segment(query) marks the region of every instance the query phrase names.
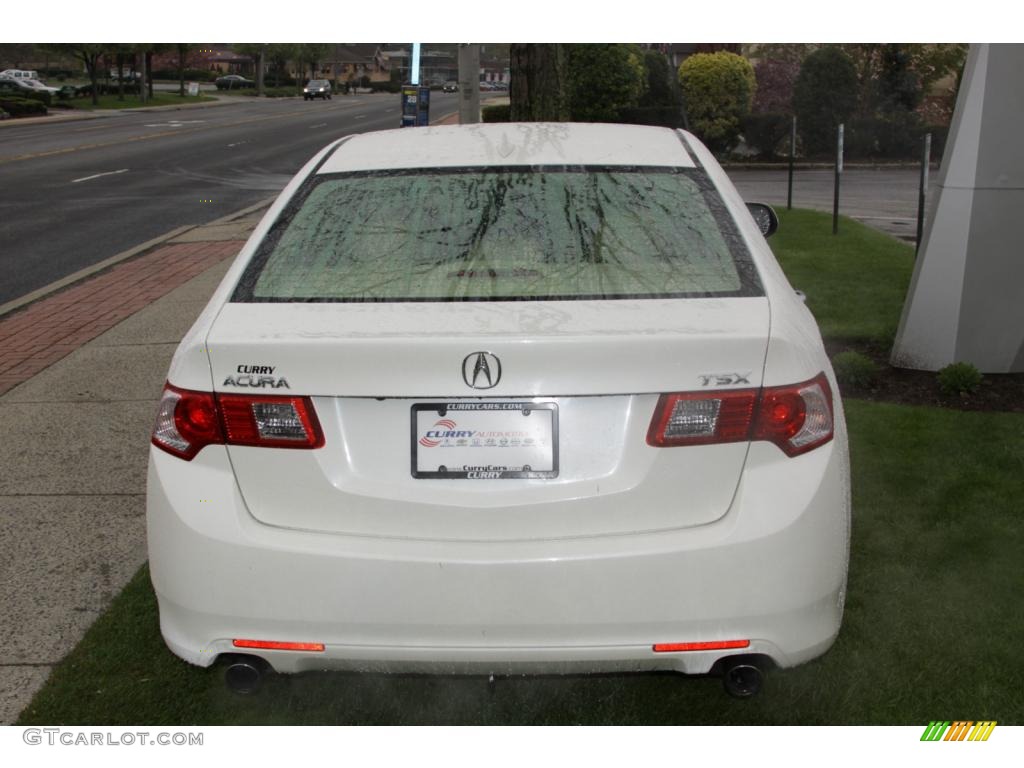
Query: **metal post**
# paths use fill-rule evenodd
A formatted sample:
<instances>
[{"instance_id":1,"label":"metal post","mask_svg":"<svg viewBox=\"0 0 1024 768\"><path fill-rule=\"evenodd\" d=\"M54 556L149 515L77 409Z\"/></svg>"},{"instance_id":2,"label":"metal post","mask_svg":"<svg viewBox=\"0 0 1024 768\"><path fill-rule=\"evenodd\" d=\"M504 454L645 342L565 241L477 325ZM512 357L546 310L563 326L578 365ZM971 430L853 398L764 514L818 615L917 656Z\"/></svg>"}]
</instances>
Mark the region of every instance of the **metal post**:
<instances>
[{"instance_id":1,"label":"metal post","mask_svg":"<svg viewBox=\"0 0 1024 768\"><path fill-rule=\"evenodd\" d=\"M793 186L794 170L795 147L796 141L796 116L792 117L790 150L789 157L788 178L787 211L792 209Z\"/></svg>"},{"instance_id":2,"label":"metal post","mask_svg":"<svg viewBox=\"0 0 1024 768\"><path fill-rule=\"evenodd\" d=\"M838 234L838 215L839 209L840 179L843 168L844 127L841 123L838 127L837 152L837 157L835 169L834 197L833 214L833 224L832 231L833 235Z\"/></svg>"},{"instance_id":3,"label":"metal post","mask_svg":"<svg viewBox=\"0 0 1024 768\"><path fill-rule=\"evenodd\" d=\"M924 148L920 178L918 205L915 256L919 250L922 241L926 198L928 183L928 178L930 161L931 139L931 133L926 133L924 141Z\"/></svg>"},{"instance_id":4,"label":"metal post","mask_svg":"<svg viewBox=\"0 0 1024 768\"><path fill-rule=\"evenodd\" d=\"M459 44L458 52L459 124L474 124L480 122L480 44Z\"/></svg>"}]
</instances>

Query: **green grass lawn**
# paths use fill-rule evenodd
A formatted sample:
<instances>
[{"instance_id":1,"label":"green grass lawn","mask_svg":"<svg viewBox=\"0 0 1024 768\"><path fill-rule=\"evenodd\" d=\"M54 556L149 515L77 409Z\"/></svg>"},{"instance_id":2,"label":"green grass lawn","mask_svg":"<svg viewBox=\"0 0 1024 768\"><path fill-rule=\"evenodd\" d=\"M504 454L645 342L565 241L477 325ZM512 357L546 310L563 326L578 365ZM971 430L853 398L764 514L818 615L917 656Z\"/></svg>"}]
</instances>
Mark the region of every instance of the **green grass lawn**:
<instances>
[{"instance_id":1,"label":"green grass lawn","mask_svg":"<svg viewBox=\"0 0 1024 768\"><path fill-rule=\"evenodd\" d=\"M129 109L145 107L194 104L205 102L216 101L214 97L203 95L194 97L188 96L182 97L176 93L164 92L155 92L153 97L144 104L140 102L138 96L127 94L122 102L116 94L108 94L99 96L97 105L93 105L91 97L82 97L69 100L75 109L87 110L98 109Z\"/></svg>"},{"instance_id":2,"label":"green grass lawn","mask_svg":"<svg viewBox=\"0 0 1024 768\"><path fill-rule=\"evenodd\" d=\"M718 679L667 674L500 678L492 691L482 678L322 673L271 678L254 697L238 697L225 690L219 671L193 668L171 655L160 639L155 601L144 568L53 674L21 718L20 724L418 724L436 723L785 724L924 724L933 719L995 720L1002 724L1024 724L1024 708L1017 679L1016 643L1024 633L1024 527L1020 499L1024 497L1024 415L968 412L846 400L853 471L854 516L848 599L843 627L834 649L808 665L768 674L765 692L751 701L727 698ZM892 291L894 281L906 285L910 267L908 249L845 219L839 240L832 240L827 214L783 212L782 229L772 243L795 285L805 290L824 327L847 338L882 338L895 324L903 300ZM861 318L864 302L872 306L873 317ZM821 233L818 247L807 229Z\"/></svg>"},{"instance_id":3,"label":"green grass lawn","mask_svg":"<svg viewBox=\"0 0 1024 768\"><path fill-rule=\"evenodd\" d=\"M864 341L890 346L896 332L914 261L913 247L857 222L842 218L838 236L831 235L831 215L805 210L782 210L778 211L780 222L779 230L769 241L793 286L807 295L807 304L816 317L824 337L839 341Z\"/></svg>"}]
</instances>

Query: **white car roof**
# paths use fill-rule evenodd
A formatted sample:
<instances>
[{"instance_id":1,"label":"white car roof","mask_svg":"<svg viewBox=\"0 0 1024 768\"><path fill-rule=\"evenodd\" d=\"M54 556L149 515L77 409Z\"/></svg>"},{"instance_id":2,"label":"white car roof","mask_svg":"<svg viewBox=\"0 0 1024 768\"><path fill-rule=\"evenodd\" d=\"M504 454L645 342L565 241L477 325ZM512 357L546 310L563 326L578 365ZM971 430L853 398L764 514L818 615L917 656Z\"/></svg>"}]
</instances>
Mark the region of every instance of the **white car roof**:
<instances>
[{"instance_id":1,"label":"white car roof","mask_svg":"<svg viewBox=\"0 0 1024 768\"><path fill-rule=\"evenodd\" d=\"M320 174L407 168L535 165L604 165L689 167L695 166L678 133L666 128L616 124L529 123L496 123L464 126L445 126L406 128L355 135L339 146L319 169Z\"/></svg>"}]
</instances>

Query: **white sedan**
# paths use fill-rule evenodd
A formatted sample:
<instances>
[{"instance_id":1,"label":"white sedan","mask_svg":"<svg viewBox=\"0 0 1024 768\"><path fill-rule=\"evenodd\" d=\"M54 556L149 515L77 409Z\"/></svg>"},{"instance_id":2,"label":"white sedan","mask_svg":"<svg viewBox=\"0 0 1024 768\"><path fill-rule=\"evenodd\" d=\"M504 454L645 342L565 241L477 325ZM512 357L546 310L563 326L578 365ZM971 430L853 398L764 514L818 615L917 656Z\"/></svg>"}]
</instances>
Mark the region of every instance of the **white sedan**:
<instances>
[{"instance_id":1,"label":"white sedan","mask_svg":"<svg viewBox=\"0 0 1024 768\"><path fill-rule=\"evenodd\" d=\"M533 123L422 128L352 135L327 146L298 173L263 219L173 358L152 438L147 501L151 569L165 641L175 654L202 667L226 656L231 686L250 691L268 666L279 672L328 669L478 673L645 671L720 672L735 696L756 693L765 665L793 666L825 653L839 633L846 583L850 510L847 436L836 384L814 320L782 273L763 236L777 223L769 208L757 208L761 229L710 153L688 132L640 126Z\"/></svg>"}]
</instances>

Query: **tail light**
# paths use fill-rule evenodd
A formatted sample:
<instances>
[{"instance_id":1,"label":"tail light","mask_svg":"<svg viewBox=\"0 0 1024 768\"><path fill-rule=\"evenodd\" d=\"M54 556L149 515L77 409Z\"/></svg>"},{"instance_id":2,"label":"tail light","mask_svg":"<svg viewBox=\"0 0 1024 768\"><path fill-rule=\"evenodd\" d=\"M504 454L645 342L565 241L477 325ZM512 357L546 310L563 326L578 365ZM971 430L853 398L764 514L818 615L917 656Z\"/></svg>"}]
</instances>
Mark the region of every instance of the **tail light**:
<instances>
[{"instance_id":1,"label":"tail light","mask_svg":"<svg viewBox=\"0 0 1024 768\"><path fill-rule=\"evenodd\" d=\"M648 431L647 443L656 447L666 447L761 440L773 442L789 456L797 456L830 441L834 433L832 394L825 373L808 381L788 386L713 392L694 392L663 394L659 400Z\"/></svg>"},{"instance_id":2,"label":"tail light","mask_svg":"<svg viewBox=\"0 0 1024 768\"><path fill-rule=\"evenodd\" d=\"M166 383L161 399L152 437L152 444L180 458L190 461L205 445L218 444L311 449L323 446L324 438L310 397L231 395L183 390Z\"/></svg>"}]
</instances>

